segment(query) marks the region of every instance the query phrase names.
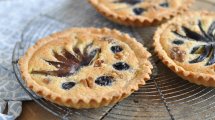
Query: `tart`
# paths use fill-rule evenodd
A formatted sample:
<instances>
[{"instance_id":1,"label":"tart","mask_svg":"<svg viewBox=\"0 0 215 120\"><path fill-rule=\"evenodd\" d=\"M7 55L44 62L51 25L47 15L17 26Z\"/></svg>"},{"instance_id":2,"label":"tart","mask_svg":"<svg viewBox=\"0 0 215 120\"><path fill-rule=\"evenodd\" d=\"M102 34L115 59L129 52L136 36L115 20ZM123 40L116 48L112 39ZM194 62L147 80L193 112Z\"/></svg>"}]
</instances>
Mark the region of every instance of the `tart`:
<instances>
[{"instance_id":1,"label":"tart","mask_svg":"<svg viewBox=\"0 0 215 120\"><path fill-rule=\"evenodd\" d=\"M50 101L60 105L79 109L80 108L95 108L115 103L121 100L137 90L140 85L144 85L146 80L150 78L152 66L148 59L150 55L143 46L127 34L123 34L116 30L112 30L105 28L100 29L98 28L74 28L51 35L38 41L34 46L29 49L26 53L19 61L20 68L22 77L25 81L28 87L41 96Z\"/></svg>"},{"instance_id":2,"label":"tart","mask_svg":"<svg viewBox=\"0 0 215 120\"><path fill-rule=\"evenodd\" d=\"M182 13L188 9L191 4L195 0L89 0L91 4L95 7L97 11L110 20L123 25L140 27L143 26L156 25L167 20L176 15Z\"/></svg>"},{"instance_id":3,"label":"tart","mask_svg":"<svg viewBox=\"0 0 215 120\"><path fill-rule=\"evenodd\" d=\"M163 62L166 65L171 69L178 75L183 78L193 83L210 87L215 87L215 13L204 11L199 12L189 12L183 15L179 16L168 22L162 25L156 32L154 36L154 42L155 50L158 54L159 57Z\"/></svg>"}]
</instances>

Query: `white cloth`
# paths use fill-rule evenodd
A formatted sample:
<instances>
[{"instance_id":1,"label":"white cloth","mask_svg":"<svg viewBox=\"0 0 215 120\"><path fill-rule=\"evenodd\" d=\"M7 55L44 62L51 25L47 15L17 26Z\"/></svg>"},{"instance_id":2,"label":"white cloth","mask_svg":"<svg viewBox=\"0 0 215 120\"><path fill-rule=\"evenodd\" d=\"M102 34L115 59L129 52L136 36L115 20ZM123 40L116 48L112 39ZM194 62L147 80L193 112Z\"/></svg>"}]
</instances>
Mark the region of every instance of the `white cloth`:
<instances>
[{"instance_id":1,"label":"white cloth","mask_svg":"<svg viewBox=\"0 0 215 120\"><path fill-rule=\"evenodd\" d=\"M11 60L13 48L16 42L20 40L20 36L23 29L27 22L28 22L35 16L36 16L46 9L54 7L56 3L57 3L64 0L54 0L50 1L38 0L5 0L0 2L0 56L0 120L12 120L18 117L20 114L22 110L22 102L20 101L26 100L30 100L32 99L28 96L17 82L12 69ZM7 106L7 111L5 114L5 110Z\"/></svg>"}]
</instances>

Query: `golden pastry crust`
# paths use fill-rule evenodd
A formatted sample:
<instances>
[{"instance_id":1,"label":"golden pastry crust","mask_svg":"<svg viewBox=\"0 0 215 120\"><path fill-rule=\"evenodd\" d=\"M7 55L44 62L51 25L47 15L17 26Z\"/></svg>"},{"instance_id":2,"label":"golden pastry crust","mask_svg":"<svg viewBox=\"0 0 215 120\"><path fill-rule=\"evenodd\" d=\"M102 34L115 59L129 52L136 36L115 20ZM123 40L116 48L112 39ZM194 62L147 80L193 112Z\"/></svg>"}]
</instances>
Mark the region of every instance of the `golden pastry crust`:
<instances>
[{"instance_id":1,"label":"golden pastry crust","mask_svg":"<svg viewBox=\"0 0 215 120\"><path fill-rule=\"evenodd\" d=\"M133 0L136 1L141 1L139 2L134 2L127 0L89 0L90 3L95 7L97 11L110 20L123 25L130 26L140 27L145 26L156 25L169 19L188 10L188 9L194 1L195 0L144 0L142 3L141 0ZM129 3L123 2L124 1L129 1ZM133 14L136 13L133 11L137 11L137 14Z\"/></svg>"},{"instance_id":2,"label":"golden pastry crust","mask_svg":"<svg viewBox=\"0 0 215 120\"><path fill-rule=\"evenodd\" d=\"M112 30L105 28L101 29L95 28L74 28L51 35L38 41L34 46L30 48L26 53L19 61L20 68L23 80L25 80L28 87L46 99L60 105L75 108L95 108L116 103L129 95L138 89L140 85L144 85L146 79L147 81L150 77L152 66L148 59L150 55L143 46L127 34L123 34L116 30ZM113 65L118 62L123 62L128 64L126 70L120 70L113 67ZM97 81L102 75L105 80L107 78L113 81L108 80L104 82ZM123 49L116 48L115 54L112 50L112 46L121 46ZM70 66L68 73L68 62Z\"/></svg>"},{"instance_id":3,"label":"golden pastry crust","mask_svg":"<svg viewBox=\"0 0 215 120\"><path fill-rule=\"evenodd\" d=\"M155 51L164 64L166 65L178 75L184 79L197 84L211 87L215 87L215 64L214 58L215 52L214 43L215 17L215 13L205 11L197 12L192 12L192 11L180 16L179 16L164 24L157 30L154 36L154 43Z\"/></svg>"}]
</instances>

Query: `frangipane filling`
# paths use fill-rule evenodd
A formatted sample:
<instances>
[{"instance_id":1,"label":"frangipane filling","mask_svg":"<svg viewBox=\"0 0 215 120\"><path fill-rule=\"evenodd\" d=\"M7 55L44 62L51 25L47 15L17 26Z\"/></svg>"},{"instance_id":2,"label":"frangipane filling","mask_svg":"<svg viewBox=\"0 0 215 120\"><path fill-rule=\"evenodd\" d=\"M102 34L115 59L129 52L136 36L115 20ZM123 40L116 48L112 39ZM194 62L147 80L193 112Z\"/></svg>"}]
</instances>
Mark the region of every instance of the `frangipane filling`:
<instances>
[{"instance_id":1,"label":"frangipane filling","mask_svg":"<svg viewBox=\"0 0 215 120\"><path fill-rule=\"evenodd\" d=\"M207 29L203 28L202 21L200 20L198 20L196 28L199 32L193 30L185 26L181 26L181 31L182 29L183 33L180 33L176 31L172 31L175 35L177 39L176 39L171 43L178 46L182 45L189 41L197 42L200 43L200 44L192 46L191 51L187 54L198 54L198 57L189 61L190 64L198 63L203 61L205 60L207 61L205 65L206 66L213 65L215 62L215 36L214 32L215 28L215 21L213 21Z\"/></svg>"},{"instance_id":2,"label":"frangipane filling","mask_svg":"<svg viewBox=\"0 0 215 120\"><path fill-rule=\"evenodd\" d=\"M145 15L145 12L148 15L154 12L155 11L159 12L162 11L166 11L170 8L176 8L176 9L183 5L183 3L187 0L100 0L98 1L102 3L100 4L103 4L113 11L120 15L124 14L138 16Z\"/></svg>"},{"instance_id":3,"label":"frangipane filling","mask_svg":"<svg viewBox=\"0 0 215 120\"><path fill-rule=\"evenodd\" d=\"M71 90L76 87L79 86L92 89L97 89L98 86L103 87L122 87L126 85L126 83L134 78L139 68L137 59L135 56L135 54L129 46L116 38L110 36L96 35L95 36L87 35L83 38L91 37L90 39L79 39L77 34L75 34L71 41L65 41L69 38L63 38L60 40L56 40L49 43L41 48L48 53L44 53L39 50L33 56L29 62L41 64L42 65L34 66L30 64L29 71L33 79L43 86L48 86L51 84L55 85L55 88L51 87L49 89L55 90L57 86L66 91ZM42 83L40 82L42 78Z\"/></svg>"}]
</instances>

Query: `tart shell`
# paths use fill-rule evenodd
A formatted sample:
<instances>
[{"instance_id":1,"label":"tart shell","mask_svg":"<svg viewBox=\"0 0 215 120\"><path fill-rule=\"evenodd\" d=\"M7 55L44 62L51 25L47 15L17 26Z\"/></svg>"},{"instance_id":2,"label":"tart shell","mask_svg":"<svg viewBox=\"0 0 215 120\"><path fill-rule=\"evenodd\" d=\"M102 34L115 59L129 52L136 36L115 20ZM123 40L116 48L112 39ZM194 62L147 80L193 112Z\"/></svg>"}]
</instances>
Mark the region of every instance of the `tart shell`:
<instances>
[{"instance_id":1,"label":"tart shell","mask_svg":"<svg viewBox=\"0 0 215 120\"><path fill-rule=\"evenodd\" d=\"M154 44L153 42L154 49L157 55L166 66L168 67L179 76L184 79L190 81L188 82L194 83L198 85L203 85L209 87L215 87L215 75L204 73L195 72L186 70L182 67L177 65L167 54L165 50L163 48L160 42L160 36L165 29L172 24L175 23L181 19L183 19L183 16L194 16L197 14L199 14L199 12L195 12L193 11L191 12L187 12L186 14L179 16L164 24L159 27L155 33L154 38ZM205 11L201 11L200 14L203 15L211 15L215 16L215 13Z\"/></svg>"},{"instance_id":2,"label":"tart shell","mask_svg":"<svg viewBox=\"0 0 215 120\"><path fill-rule=\"evenodd\" d=\"M115 22L122 25L129 26L138 27L153 26L161 24L161 23L166 21L179 14L181 14L187 11L191 5L194 1L195 0L187 0L187 2L181 7L175 11L173 12L169 12L169 14L164 14L166 15L161 16L158 18L152 19L154 18L142 17L138 17L138 18L131 16L125 16L119 15L110 10L106 7L103 5L99 4L98 0L89 0L89 4L90 2L100 14L104 16L111 21Z\"/></svg>"},{"instance_id":3,"label":"tart shell","mask_svg":"<svg viewBox=\"0 0 215 120\"><path fill-rule=\"evenodd\" d=\"M148 59L151 55L142 45L133 38L132 38L127 34L123 34L120 32L116 30L112 30L105 28L100 29L98 28L74 28L53 34L38 41L34 46L30 47L24 56L19 60L19 64L22 77L22 79L26 82L27 86L35 92L40 95L44 98L50 101L60 105L78 109L83 108L97 108L103 106L107 106L107 105L116 103L124 98L128 96L133 92L137 90L138 90L139 86L145 84L145 81L150 79L150 77L152 66ZM74 101L72 96L66 97L53 92L47 88L43 86L41 86L36 82L33 80L29 72L28 71L28 63L35 51L36 51L41 47L51 41L57 38L59 38L67 35L72 32L77 30L80 31L90 31L94 33L105 34L107 33L115 36L119 36L123 38L123 42L127 43L134 51L139 60L144 67L144 74L143 74L136 76L134 80L130 80L132 81L130 85L124 89L117 91L116 91L108 96L104 96L96 98L91 99L87 99L77 98L76 96L77 101L76 102Z\"/></svg>"}]
</instances>

